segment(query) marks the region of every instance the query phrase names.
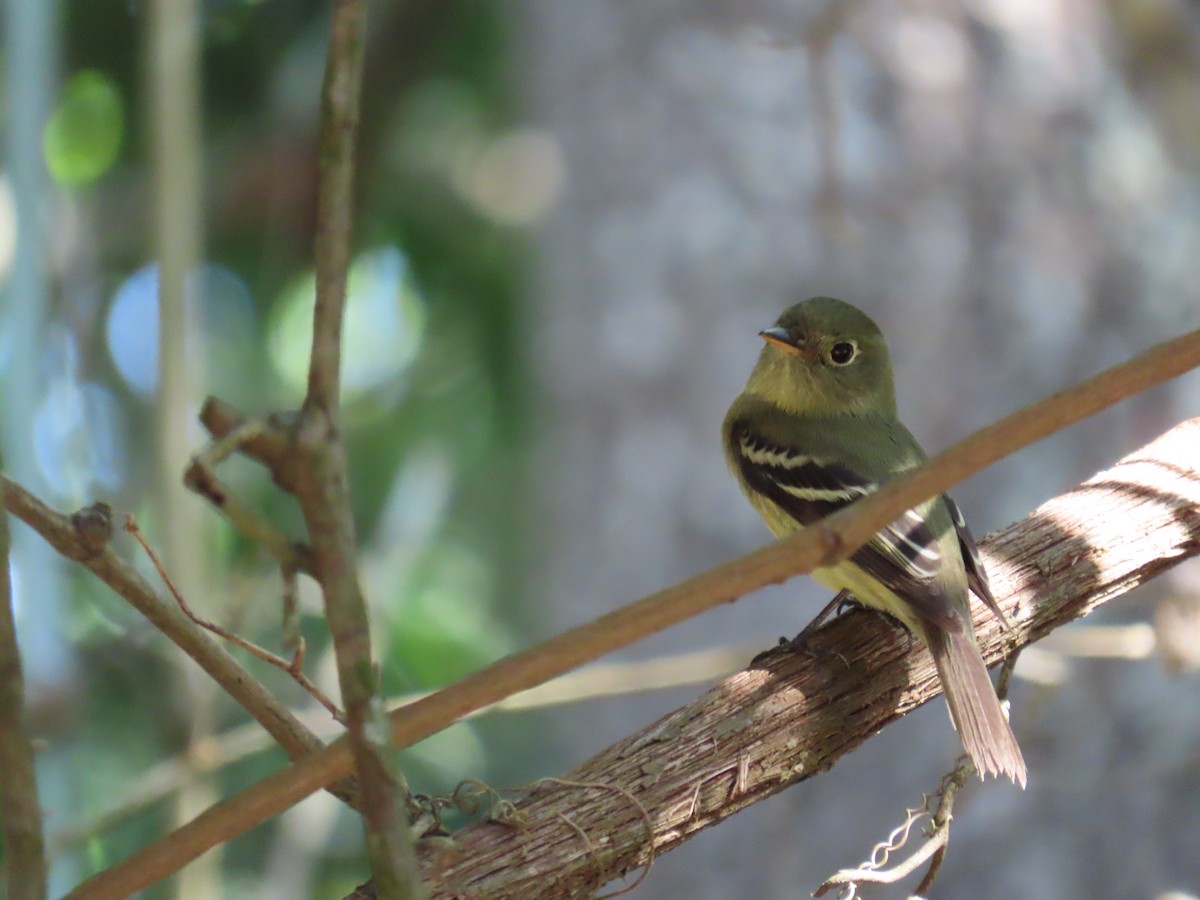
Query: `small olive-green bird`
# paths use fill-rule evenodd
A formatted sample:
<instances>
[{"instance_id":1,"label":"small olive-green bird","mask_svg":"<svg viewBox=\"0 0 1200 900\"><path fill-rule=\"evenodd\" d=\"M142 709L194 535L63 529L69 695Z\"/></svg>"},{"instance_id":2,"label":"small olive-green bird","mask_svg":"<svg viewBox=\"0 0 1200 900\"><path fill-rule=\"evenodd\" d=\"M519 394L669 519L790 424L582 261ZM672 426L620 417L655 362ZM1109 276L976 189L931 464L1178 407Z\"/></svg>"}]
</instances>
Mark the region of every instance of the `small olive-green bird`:
<instances>
[{"instance_id":1,"label":"small olive-green bird","mask_svg":"<svg viewBox=\"0 0 1200 900\"><path fill-rule=\"evenodd\" d=\"M876 323L852 305L830 297L815 297L788 308L773 326L759 333L766 343L741 395L733 403L723 423L724 446L732 469L755 509L777 537L788 535L867 494L926 458L916 440L898 419L888 347ZM970 613L969 590L976 594L1005 622L993 596L973 538L955 504L945 494L907 512L840 564L811 572L816 581L836 591L849 590L861 604L885 611L926 642L932 653L955 727L978 772L1007 776L1024 788L1027 768L977 647Z\"/></svg>"}]
</instances>

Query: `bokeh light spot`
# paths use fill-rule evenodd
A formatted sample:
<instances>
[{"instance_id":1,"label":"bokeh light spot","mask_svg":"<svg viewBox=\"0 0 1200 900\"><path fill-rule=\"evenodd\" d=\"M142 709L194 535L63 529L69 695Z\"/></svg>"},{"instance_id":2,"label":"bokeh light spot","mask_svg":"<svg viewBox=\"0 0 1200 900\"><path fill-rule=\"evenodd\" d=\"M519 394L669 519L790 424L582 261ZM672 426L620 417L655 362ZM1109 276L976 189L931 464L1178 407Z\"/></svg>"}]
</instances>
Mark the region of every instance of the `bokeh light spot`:
<instances>
[{"instance_id":1,"label":"bokeh light spot","mask_svg":"<svg viewBox=\"0 0 1200 900\"><path fill-rule=\"evenodd\" d=\"M124 130L124 104L115 83L104 73L94 70L85 70L72 77L63 88L62 94L46 125L43 136L43 149L48 170L57 183L68 186L81 186L96 180L110 168L118 157Z\"/></svg>"},{"instance_id":2,"label":"bokeh light spot","mask_svg":"<svg viewBox=\"0 0 1200 900\"><path fill-rule=\"evenodd\" d=\"M131 388L139 393L148 394L154 391L157 381L158 310L157 297L158 276L156 265L150 264L138 270L121 284L114 297L108 315L106 333L109 351L120 375Z\"/></svg>"},{"instance_id":3,"label":"bokeh light spot","mask_svg":"<svg viewBox=\"0 0 1200 900\"><path fill-rule=\"evenodd\" d=\"M565 179L565 165L558 140L551 132L538 129L518 129L503 134L487 142L477 154L457 167L455 174L455 185L483 214L503 224L524 225L536 223L551 210L561 194Z\"/></svg>"},{"instance_id":4,"label":"bokeh light spot","mask_svg":"<svg viewBox=\"0 0 1200 900\"><path fill-rule=\"evenodd\" d=\"M244 358L256 345L256 330L252 298L243 279L226 267L210 263L201 267L187 279L187 299L193 319L201 326L205 340L194 345L196 352L203 346L207 354L207 374L215 389L226 390L244 382ZM156 390L158 373L158 269L156 264L149 264L136 271L118 287L109 310L106 332L109 351L118 371L130 388L141 394L151 394Z\"/></svg>"},{"instance_id":5,"label":"bokeh light spot","mask_svg":"<svg viewBox=\"0 0 1200 900\"><path fill-rule=\"evenodd\" d=\"M0 174L0 282L4 281L10 270L15 250L17 232L16 211L11 189L8 179Z\"/></svg>"},{"instance_id":6,"label":"bokeh light spot","mask_svg":"<svg viewBox=\"0 0 1200 900\"><path fill-rule=\"evenodd\" d=\"M122 442L126 424L120 405L110 391L98 384L77 382L63 377L49 389L33 418L34 454L41 474L57 496L79 503L97 487L110 491L119 487L124 477L124 451Z\"/></svg>"},{"instance_id":7,"label":"bokeh light spot","mask_svg":"<svg viewBox=\"0 0 1200 900\"><path fill-rule=\"evenodd\" d=\"M406 258L397 248L389 246L365 252L354 261L349 272L347 303L343 337L343 379L345 390L351 395L382 385L403 372L416 355L424 331L425 309L410 275ZM312 319L315 300L315 276L309 273L294 280L277 301L269 331L269 354L281 377L294 389L302 389L306 382L312 331Z\"/></svg>"}]
</instances>

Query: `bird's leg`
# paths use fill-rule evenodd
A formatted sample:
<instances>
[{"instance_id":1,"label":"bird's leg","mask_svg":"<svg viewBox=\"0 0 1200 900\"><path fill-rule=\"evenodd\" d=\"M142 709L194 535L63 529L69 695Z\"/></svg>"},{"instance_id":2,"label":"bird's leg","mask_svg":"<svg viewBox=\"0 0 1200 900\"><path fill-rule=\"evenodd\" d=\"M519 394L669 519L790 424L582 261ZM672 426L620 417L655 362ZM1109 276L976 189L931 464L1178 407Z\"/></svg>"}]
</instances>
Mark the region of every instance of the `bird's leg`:
<instances>
[{"instance_id":1,"label":"bird's leg","mask_svg":"<svg viewBox=\"0 0 1200 900\"><path fill-rule=\"evenodd\" d=\"M834 616L840 616L849 611L856 609L867 609L848 589L842 589L829 605L837 604L834 612ZM822 615L828 615L828 606L822 611Z\"/></svg>"},{"instance_id":2,"label":"bird's leg","mask_svg":"<svg viewBox=\"0 0 1200 900\"><path fill-rule=\"evenodd\" d=\"M757 655L751 661L752 666L778 653L787 652L798 652L821 659L827 659L831 656L836 656L844 662L840 655L829 651L817 648L811 643L810 638L832 615L840 615L846 606L859 605L848 589L843 589L835 596L801 632L791 639L780 637L778 645Z\"/></svg>"},{"instance_id":3,"label":"bird's leg","mask_svg":"<svg viewBox=\"0 0 1200 900\"><path fill-rule=\"evenodd\" d=\"M817 615L803 630L789 642L794 646L801 647L807 643L809 638L832 616L840 615L847 609L861 606L849 589L842 589L834 597Z\"/></svg>"}]
</instances>

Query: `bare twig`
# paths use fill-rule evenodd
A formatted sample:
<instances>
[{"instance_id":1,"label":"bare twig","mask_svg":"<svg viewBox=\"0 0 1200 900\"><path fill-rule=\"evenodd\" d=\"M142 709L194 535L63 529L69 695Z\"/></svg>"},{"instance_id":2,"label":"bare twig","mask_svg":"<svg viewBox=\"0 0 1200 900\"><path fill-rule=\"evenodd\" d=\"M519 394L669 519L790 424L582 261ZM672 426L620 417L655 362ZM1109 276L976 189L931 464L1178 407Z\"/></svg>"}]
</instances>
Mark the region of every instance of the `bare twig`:
<instances>
[{"instance_id":1,"label":"bare twig","mask_svg":"<svg viewBox=\"0 0 1200 900\"><path fill-rule=\"evenodd\" d=\"M812 896L819 897L834 888L841 888L840 900L851 900L858 895L858 886L862 884L892 884L908 876L927 860L932 860L930 868L917 891L918 895L931 884L944 856L949 837L950 814L954 795L975 771L972 761L964 755L960 757L955 769L943 777L937 796L939 800L936 812L932 814L929 808L931 798L927 794L921 807L907 809L904 821L882 842L876 845L869 860L855 869L843 869L828 878L813 891ZM892 854L906 845L914 825L923 818L931 818L932 828L926 840L908 857L889 868L885 868Z\"/></svg>"},{"instance_id":2,"label":"bare twig","mask_svg":"<svg viewBox=\"0 0 1200 900\"><path fill-rule=\"evenodd\" d=\"M237 452L259 462L267 469L276 485L285 492L295 494L298 463L292 444L292 437L297 421L297 413L272 413L260 419L248 419L228 403L211 396L204 401L199 414L200 422L215 440L214 450L201 453L201 460L211 465L220 461L225 439L230 440Z\"/></svg>"},{"instance_id":3,"label":"bare twig","mask_svg":"<svg viewBox=\"0 0 1200 900\"><path fill-rule=\"evenodd\" d=\"M864 883L894 883L913 871L922 862L944 844L947 835L933 835L935 840L920 848L906 860L890 869L884 869L893 854L906 846L916 824L922 820L930 817L929 805L930 799L926 794L920 806L906 809L905 819L882 841L875 845L868 860L857 868L840 870L817 887L811 895L818 898L834 888L840 888L839 900L855 900L858 885Z\"/></svg>"},{"instance_id":4,"label":"bare twig","mask_svg":"<svg viewBox=\"0 0 1200 900\"><path fill-rule=\"evenodd\" d=\"M4 499L7 510L30 526L64 557L84 565L135 608L156 628L188 655L259 722L293 760L324 747L323 743L218 644L183 615L174 604L164 601L137 571L106 543L111 531L111 514L105 504L96 504L69 517L52 510L16 483L0 476L5 488ZM357 788L351 781L332 787L330 791L353 806L357 804Z\"/></svg>"},{"instance_id":5,"label":"bare twig","mask_svg":"<svg viewBox=\"0 0 1200 900\"><path fill-rule=\"evenodd\" d=\"M482 669L424 700L392 713L393 738L403 747L442 729L470 713L754 589L845 558L889 521L975 472L1029 444L1200 363L1200 330L1163 344L989 426L814 527L659 592ZM209 847L235 836L289 807L318 788L349 773L351 764L350 747L339 742L213 807L192 822L79 887L75 896L111 896L110 891L130 892L167 875ZM1020 621L1008 615L1020 632Z\"/></svg>"},{"instance_id":6,"label":"bare twig","mask_svg":"<svg viewBox=\"0 0 1200 900\"><path fill-rule=\"evenodd\" d=\"M857 868L840 870L820 884L811 895L821 897L833 888L841 888L840 900L851 900L858 895L858 886L862 884L893 884L911 874L926 861L932 859L931 867L917 892L918 896L931 883L944 856L949 837L949 822L953 796L975 770L968 757L963 756L954 770L944 776L937 795L939 802L936 813L931 813L929 806L931 799L927 794L921 807L907 809L904 821L892 831L888 838L876 845L869 860ZM930 818L933 826L925 841L908 857L889 868L885 868L892 854L906 846L914 825L924 818Z\"/></svg>"},{"instance_id":7,"label":"bare twig","mask_svg":"<svg viewBox=\"0 0 1200 900\"><path fill-rule=\"evenodd\" d=\"M184 483L191 490L204 498L247 538L264 547L285 571L302 571L312 575L311 549L290 539L265 517L241 500L216 477L215 466L234 453L246 447L261 446L276 426L273 419L258 419L240 424L194 456L184 475Z\"/></svg>"},{"instance_id":8,"label":"bare twig","mask_svg":"<svg viewBox=\"0 0 1200 900\"><path fill-rule=\"evenodd\" d=\"M933 831L927 844L937 844L933 849L929 868L916 889L915 894L920 897L929 890L937 876L943 863L948 845L950 826L954 802L958 793L976 772L974 765L970 759L962 757L955 769L944 777L938 793L938 804L932 818Z\"/></svg>"},{"instance_id":9,"label":"bare twig","mask_svg":"<svg viewBox=\"0 0 1200 900\"><path fill-rule=\"evenodd\" d=\"M914 826L924 818L929 816L929 798L927 794L923 799L921 806L907 809L904 821L893 829L885 839L874 846L866 864L861 868L879 869L886 865L894 853L906 846Z\"/></svg>"},{"instance_id":10,"label":"bare twig","mask_svg":"<svg viewBox=\"0 0 1200 900\"><path fill-rule=\"evenodd\" d=\"M841 870L821 884L812 894L816 897L822 896L831 888L846 886L852 888L862 883L892 884L906 877L913 872L924 862L944 847L948 839L948 828L935 829L931 837L915 852L902 862L888 869L878 869L865 866L857 869Z\"/></svg>"},{"instance_id":11,"label":"bare twig","mask_svg":"<svg viewBox=\"0 0 1200 900\"><path fill-rule=\"evenodd\" d=\"M362 789L362 809L368 854L379 895L387 900L423 896L404 802L410 799L393 754L377 696L379 675L372 657L369 619L357 572L357 552L346 456L339 425L342 332L353 220L353 182L363 56L365 9L362 0L334 0L328 55L321 99L320 151L315 251L316 297L307 392L294 438L301 465L295 486L313 550L314 572L323 594L326 618L332 639L351 752Z\"/></svg>"},{"instance_id":12,"label":"bare twig","mask_svg":"<svg viewBox=\"0 0 1200 900\"><path fill-rule=\"evenodd\" d=\"M289 674L297 683L304 690L328 711L335 721L344 724L343 716L331 699L303 674L304 644L299 644L291 660L286 660L214 622L203 619L192 610L173 582L157 554L139 529L132 515L126 515L124 530L133 535L149 559L184 615L196 625L232 643L261 660Z\"/></svg>"},{"instance_id":13,"label":"bare twig","mask_svg":"<svg viewBox=\"0 0 1200 900\"><path fill-rule=\"evenodd\" d=\"M298 574L295 568L285 565L281 569L283 591L282 596L281 638L283 646L302 655L304 648L304 640L300 632L300 618L298 598Z\"/></svg>"},{"instance_id":14,"label":"bare twig","mask_svg":"<svg viewBox=\"0 0 1200 900\"><path fill-rule=\"evenodd\" d=\"M10 545L7 516L3 511L5 483L0 479L0 831L3 835L4 857L4 895L16 900L43 900L46 895L46 866L41 813L36 782L33 747L25 716L24 682L14 617L9 555Z\"/></svg>"}]
</instances>

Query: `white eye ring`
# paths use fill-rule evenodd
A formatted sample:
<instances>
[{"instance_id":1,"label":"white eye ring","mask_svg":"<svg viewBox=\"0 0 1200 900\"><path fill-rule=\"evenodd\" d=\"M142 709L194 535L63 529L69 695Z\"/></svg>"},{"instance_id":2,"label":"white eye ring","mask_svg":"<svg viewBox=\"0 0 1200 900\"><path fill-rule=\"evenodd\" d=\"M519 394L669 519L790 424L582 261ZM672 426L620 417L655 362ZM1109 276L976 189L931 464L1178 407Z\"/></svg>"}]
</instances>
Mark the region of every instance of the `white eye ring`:
<instances>
[{"instance_id":1,"label":"white eye ring","mask_svg":"<svg viewBox=\"0 0 1200 900\"><path fill-rule=\"evenodd\" d=\"M860 352L857 342L852 340L839 340L832 345L828 354L829 363L838 367L847 366L856 360Z\"/></svg>"}]
</instances>

